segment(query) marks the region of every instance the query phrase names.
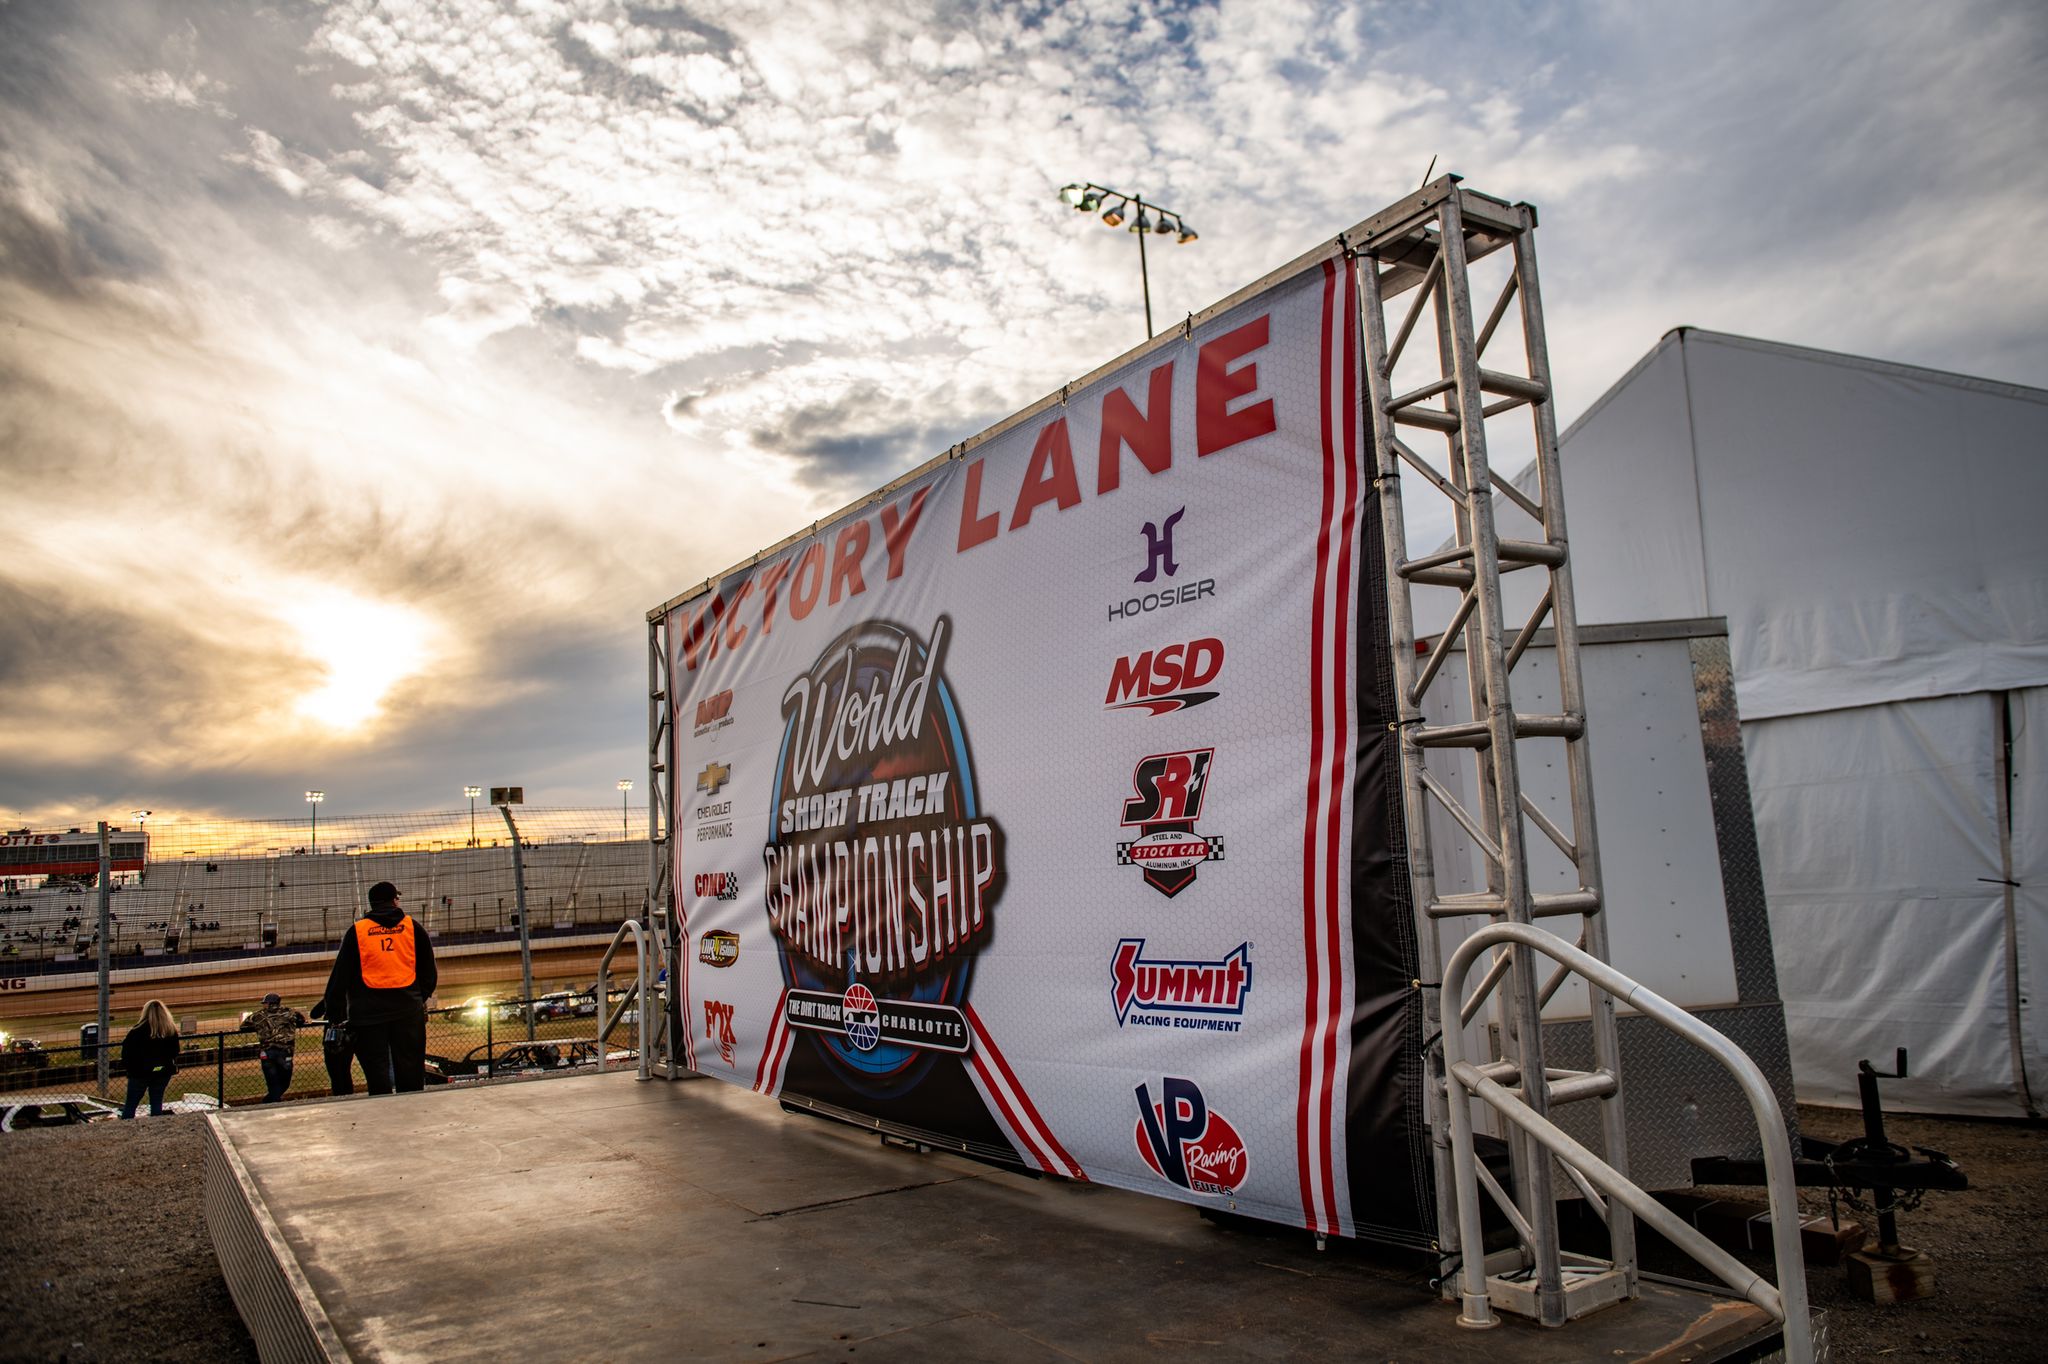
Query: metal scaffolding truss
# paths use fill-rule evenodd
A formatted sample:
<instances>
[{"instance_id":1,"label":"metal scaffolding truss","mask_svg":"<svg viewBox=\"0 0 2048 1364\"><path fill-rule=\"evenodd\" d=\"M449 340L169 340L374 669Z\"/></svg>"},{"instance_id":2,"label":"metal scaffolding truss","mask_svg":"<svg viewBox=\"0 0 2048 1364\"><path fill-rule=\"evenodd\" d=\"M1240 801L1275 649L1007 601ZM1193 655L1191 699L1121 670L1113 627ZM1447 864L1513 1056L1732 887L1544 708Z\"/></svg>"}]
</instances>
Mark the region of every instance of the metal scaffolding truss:
<instances>
[{"instance_id":1,"label":"metal scaffolding truss","mask_svg":"<svg viewBox=\"0 0 2048 1364\"><path fill-rule=\"evenodd\" d=\"M1558 444L1533 243L1534 210L1476 194L1446 176L1366 222L1348 245L1378 267L1360 271L1371 419L1384 533L1410 868L1425 978L1443 979L1439 920L1472 916L1518 925L1575 918L1577 945L1603 963L1608 956L1576 624L1559 476ZM1605 1161L1625 1175L1627 1166L1613 998L1589 981L1595 1064L1590 1072L1546 1068L1540 1024L1542 1008L1572 973L1561 967L1540 976L1537 955L1520 943L1502 942L1467 1003L1425 992L1429 1034L1468 1024L1491 992L1495 1055L1479 1069L1542 1118L1563 1102L1598 1102ZM1635 1291L1634 1221L1619 1201L1604 1204L1613 1261L1594 1264L1562 1255L1557 1239L1555 1171L1590 1193L1572 1167L1555 1165L1533 1135L1510 1125L1512 1201L1482 1166L1476 1175L1516 1229L1522 1248L1500 1283L1495 1300L1550 1325ZM1564 741L1570 794L1570 828L1561 827L1524 795L1518 767L1519 741L1538 737ZM1429 829L1435 810L1455 821L1481 853L1484 890L1440 894ZM1554 629L1557 713L1521 712L1512 700L1515 669L1542 626ZM1532 422L1539 480L1533 496L1514 486L1489 463L1489 436L1510 422ZM1453 532L1447 547L1410 556L1405 492L1448 501ZM1530 885L1528 841L1533 833L1554 845L1576 871L1575 887L1539 893ZM1413 597L1419 585L1454 591L1457 602L1441 635L1418 648ZM1548 582L1527 620L1504 620L1502 575L1522 571L1546 573ZM1505 250L1512 263L1482 320L1476 315L1471 264ZM1432 1054L1429 1117L1440 1157L1450 1149L1442 1057ZM1436 1179L1446 1257L1460 1254L1449 1159L1438 1159ZM1503 540L1496 530L1495 496L1518 505L1543 531L1539 540ZM1462 688L1443 667L1457 649L1466 655Z\"/></svg>"}]
</instances>

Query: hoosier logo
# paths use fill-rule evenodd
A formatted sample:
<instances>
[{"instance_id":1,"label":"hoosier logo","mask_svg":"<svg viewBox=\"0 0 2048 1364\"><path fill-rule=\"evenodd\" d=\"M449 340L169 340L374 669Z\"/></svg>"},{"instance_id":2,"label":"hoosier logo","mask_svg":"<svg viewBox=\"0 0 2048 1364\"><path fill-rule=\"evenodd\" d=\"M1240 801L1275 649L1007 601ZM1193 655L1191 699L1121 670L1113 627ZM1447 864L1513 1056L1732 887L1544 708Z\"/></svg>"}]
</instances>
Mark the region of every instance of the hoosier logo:
<instances>
[{"instance_id":1,"label":"hoosier logo","mask_svg":"<svg viewBox=\"0 0 2048 1364\"><path fill-rule=\"evenodd\" d=\"M1143 831L1135 840L1117 843L1117 864L1138 866L1148 884L1170 899L1193 882L1201 862L1224 859L1223 838L1206 837L1193 832L1205 802L1207 780L1214 752L1213 748L1146 756L1138 763L1133 776L1134 795L1123 802L1122 826Z\"/></svg>"}]
</instances>

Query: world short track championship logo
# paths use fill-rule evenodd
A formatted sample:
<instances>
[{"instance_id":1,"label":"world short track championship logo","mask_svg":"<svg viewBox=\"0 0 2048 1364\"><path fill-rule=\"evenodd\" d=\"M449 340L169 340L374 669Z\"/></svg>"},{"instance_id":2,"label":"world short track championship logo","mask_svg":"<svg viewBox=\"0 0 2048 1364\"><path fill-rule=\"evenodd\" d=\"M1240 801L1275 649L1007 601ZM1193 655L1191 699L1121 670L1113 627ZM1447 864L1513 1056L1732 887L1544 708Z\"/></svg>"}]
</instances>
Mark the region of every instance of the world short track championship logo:
<instances>
[{"instance_id":1,"label":"world short track championship logo","mask_svg":"<svg viewBox=\"0 0 2048 1364\"><path fill-rule=\"evenodd\" d=\"M1118 865L1138 866L1147 884L1170 899L1194 882L1199 865L1206 861L1224 859L1224 839L1196 834L1194 825L1203 812L1214 749L1204 749L1150 755L1140 760L1133 773L1133 796L1123 801L1121 825L1143 831L1135 840L1116 844Z\"/></svg>"},{"instance_id":2,"label":"world short track championship logo","mask_svg":"<svg viewBox=\"0 0 2048 1364\"><path fill-rule=\"evenodd\" d=\"M832 642L783 693L784 726L771 797L770 840L762 849L767 920L779 943L786 983L784 1019L811 1036L833 1072L857 1092L881 1099L914 1088L936 1054L965 1054L971 1037L964 1012L977 953L989 935L1004 882L1004 843L1001 828L981 809L963 721L944 672L951 620L941 615L926 639L890 621L861 621Z\"/></svg>"}]
</instances>

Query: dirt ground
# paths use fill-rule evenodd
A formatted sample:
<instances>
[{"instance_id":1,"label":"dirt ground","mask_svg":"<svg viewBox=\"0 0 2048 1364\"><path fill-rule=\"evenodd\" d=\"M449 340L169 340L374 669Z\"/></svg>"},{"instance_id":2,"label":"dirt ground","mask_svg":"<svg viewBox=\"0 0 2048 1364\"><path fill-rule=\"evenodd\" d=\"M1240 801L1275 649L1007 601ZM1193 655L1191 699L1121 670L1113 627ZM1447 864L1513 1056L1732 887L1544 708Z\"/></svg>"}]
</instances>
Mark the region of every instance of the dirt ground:
<instances>
[{"instance_id":1,"label":"dirt ground","mask_svg":"<svg viewBox=\"0 0 2048 1364\"><path fill-rule=\"evenodd\" d=\"M202 1217L203 1121L193 1117L169 1118L0 1134L0 1359L51 1361L255 1361L257 1356L222 1279ZM1880 1309L1849 1297L1840 1268L1812 1268L1808 1280L1815 1307L1824 1311L1828 1358L1840 1364L1918 1359L2019 1363L2048 1357L2036 1311L2048 1288L2048 1236L2041 1219L2048 1202L2048 1125L1893 1117L1888 1132L1895 1142L1944 1150L1960 1163L1974 1186L1966 1193L1934 1195L1900 1222L1903 1239L1935 1256L1938 1292L1931 1300ZM1802 1108L1802 1130L1835 1140L1861 1130L1853 1113Z\"/></svg>"}]
</instances>

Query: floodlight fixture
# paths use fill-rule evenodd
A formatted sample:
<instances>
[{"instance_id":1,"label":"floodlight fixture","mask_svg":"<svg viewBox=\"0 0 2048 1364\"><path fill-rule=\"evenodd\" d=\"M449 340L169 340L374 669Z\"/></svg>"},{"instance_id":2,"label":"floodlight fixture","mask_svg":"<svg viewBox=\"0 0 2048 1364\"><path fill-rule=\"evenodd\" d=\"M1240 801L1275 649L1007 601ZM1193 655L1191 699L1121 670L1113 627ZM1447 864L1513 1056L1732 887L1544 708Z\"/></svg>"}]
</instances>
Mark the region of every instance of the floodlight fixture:
<instances>
[{"instance_id":1,"label":"floodlight fixture","mask_svg":"<svg viewBox=\"0 0 2048 1364\"><path fill-rule=\"evenodd\" d=\"M628 793L633 789L634 783L631 779L618 779L617 788L621 793L622 825L622 841L629 839L628 804Z\"/></svg>"},{"instance_id":2,"label":"floodlight fixture","mask_svg":"<svg viewBox=\"0 0 2048 1364\"><path fill-rule=\"evenodd\" d=\"M318 804L324 801L325 795L324 790L307 790L304 797L310 807L311 825L309 844L309 853L317 853L317 814Z\"/></svg>"},{"instance_id":3,"label":"floodlight fixture","mask_svg":"<svg viewBox=\"0 0 2048 1364\"><path fill-rule=\"evenodd\" d=\"M478 785L464 785L463 794L469 799L470 819L470 826L469 847L476 847L475 818L475 802L482 793L482 788Z\"/></svg>"},{"instance_id":4,"label":"floodlight fixture","mask_svg":"<svg viewBox=\"0 0 2048 1364\"><path fill-rule=\"evenodd\" d=\"M1100 208L1102 221L1112 228L1123 228L1138 236L1148 339L1154 332L1149 294L1149 269L1145 251L1145 235L1175 233L1178 245L1198 240L1198 234L1188 227L1177 212L1143 200L1141 195L1127 193L1091 182L1064 185L1058 192L1061 201L1081 212L1093 213Z\"/></svg>"}]
</instances>

